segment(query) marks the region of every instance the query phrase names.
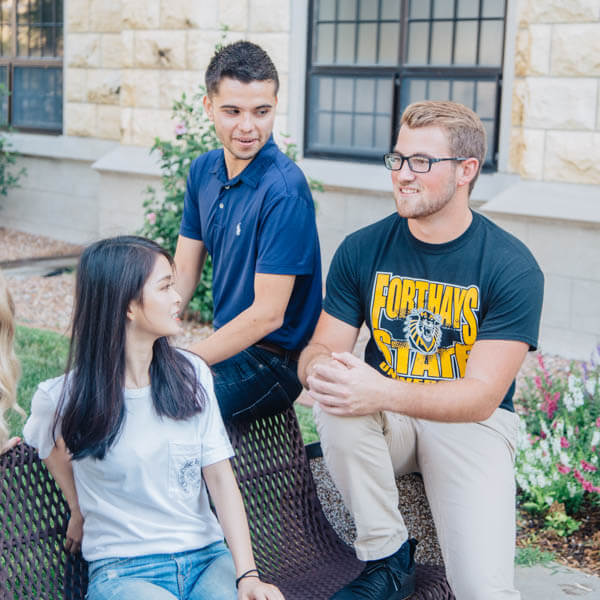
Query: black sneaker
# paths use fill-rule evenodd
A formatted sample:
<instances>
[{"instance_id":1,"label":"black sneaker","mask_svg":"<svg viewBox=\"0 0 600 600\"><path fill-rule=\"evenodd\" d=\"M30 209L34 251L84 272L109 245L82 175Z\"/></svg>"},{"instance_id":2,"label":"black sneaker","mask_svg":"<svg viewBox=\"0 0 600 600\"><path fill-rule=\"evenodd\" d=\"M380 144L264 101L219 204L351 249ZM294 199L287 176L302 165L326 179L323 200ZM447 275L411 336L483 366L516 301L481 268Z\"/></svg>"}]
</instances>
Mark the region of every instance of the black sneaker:
<instances>
[{"instance_id":1,"label":"black sneaker","mask_svg":"<svg viewBox=\"0 0 600 600\"><path fill-rule=\"evenodd\" d=\"M411 597L415 590L415 571L414 554L417 543L416 539L409 539L391 556L378 560L368 561L365 568L358 577L332 596L330 600L351 600L355 599L376 600L404 600Z\"/></svg>"}]
</instances>

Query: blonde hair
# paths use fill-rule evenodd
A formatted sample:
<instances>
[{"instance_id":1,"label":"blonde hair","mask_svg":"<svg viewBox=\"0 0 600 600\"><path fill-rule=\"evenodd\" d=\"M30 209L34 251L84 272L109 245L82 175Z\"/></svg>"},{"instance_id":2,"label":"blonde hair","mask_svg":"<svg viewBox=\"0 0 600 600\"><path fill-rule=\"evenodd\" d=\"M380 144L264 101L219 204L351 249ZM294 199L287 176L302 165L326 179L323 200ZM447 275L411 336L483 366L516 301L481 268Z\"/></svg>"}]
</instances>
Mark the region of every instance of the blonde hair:
<instances>
[{"instance_id":1,"label":"blonde hair","mask_svg":"<svg viewBox=\"0 0 600 600\"><path fill-rule=\"evenodd\" d=\"M17 383L20 373L20 366L14 351L15 317L15 308L13 300L8 289L6 280L0 271L0 449L8 438L8 430L4 415L5 411L12 409L25 417L24 411L16 404L16 393Z\"/></svg>"},{"instance_id":2,"label":"blonde hair","mask_svg":"<svg viewBox=\"0 0 600 600\"><path fill-rule=\"evenodd\" d=\"M472 191L486 156L487 146L485 129L480 119L474 111L459 103L448 101L423 101L410 104L405 110L401 119L401 125L405 125L410 128L431 127L440 127L446 131L448 139L450 152L453 156L469 158L474 156L479 162L479 169L476 175L470 183L469 193Z\"/></svg>"}]
</instances>

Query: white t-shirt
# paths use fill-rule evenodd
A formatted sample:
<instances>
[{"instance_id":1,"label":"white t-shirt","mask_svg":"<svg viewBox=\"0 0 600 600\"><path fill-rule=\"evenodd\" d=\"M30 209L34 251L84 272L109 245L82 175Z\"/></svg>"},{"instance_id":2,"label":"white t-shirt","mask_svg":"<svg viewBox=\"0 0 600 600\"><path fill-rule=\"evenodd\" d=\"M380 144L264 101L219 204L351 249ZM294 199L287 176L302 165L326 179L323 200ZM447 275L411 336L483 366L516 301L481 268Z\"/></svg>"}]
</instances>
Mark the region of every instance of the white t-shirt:
<instances>
[{"instance_id":1,"label":"white t-shirt","mask_svg":"<svg viewBox=\"0 0 600 600\"><path fill-rule=\"evenodd\" d=\"M207 490L202 477L201 468L231 457L233 453L219 410L214 393L212 377L206 364L193 354L185 353L196 369L198 379L206 391L207 400L203 411L187 420L179 421L157 416L153 408L150 387L124 390L126 416L122 432L102 460L89 457L71 462L80 506L84 519L82 550L84 558L89 561L112 557L127 557L163 553L172 553L201 548L223 539L223 532L209 505ZM47 458L53 447L52 426L65 375L40 383L32 401L31 414L24 428L25 441L38 449L41 458Z\"/></svg>"}]
</instances>

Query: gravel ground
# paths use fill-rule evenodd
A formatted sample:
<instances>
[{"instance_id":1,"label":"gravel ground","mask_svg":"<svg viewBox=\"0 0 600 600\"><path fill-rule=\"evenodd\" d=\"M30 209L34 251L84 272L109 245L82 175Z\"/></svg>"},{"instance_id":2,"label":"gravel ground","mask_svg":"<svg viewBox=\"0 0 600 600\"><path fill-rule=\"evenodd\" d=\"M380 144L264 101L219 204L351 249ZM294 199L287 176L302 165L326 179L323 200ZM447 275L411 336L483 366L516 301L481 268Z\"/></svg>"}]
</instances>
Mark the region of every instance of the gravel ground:
<instances>
[{"instance_id":1,"label":"gravel ground","mask_svg":"<svg viewBox=\"0 0 600 600\"><path fill-rule=\"evenodd\" d=\"M2 227L0 227L0 264L11 261L24 259L54 256L75 255L81 253L82 247L78 245L72 244L44 236L38 236Z\"/></svg>"}]
</instances>

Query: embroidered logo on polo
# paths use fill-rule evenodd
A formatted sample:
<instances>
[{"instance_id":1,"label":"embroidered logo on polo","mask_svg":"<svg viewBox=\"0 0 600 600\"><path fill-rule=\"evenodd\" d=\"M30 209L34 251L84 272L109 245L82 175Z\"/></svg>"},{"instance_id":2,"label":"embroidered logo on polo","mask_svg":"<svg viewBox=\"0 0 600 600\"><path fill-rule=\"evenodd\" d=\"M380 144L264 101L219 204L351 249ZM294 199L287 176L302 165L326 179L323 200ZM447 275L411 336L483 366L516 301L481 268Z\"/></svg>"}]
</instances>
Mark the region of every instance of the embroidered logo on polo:
<instances>
[{"instance_id":1,"label":"embroidered logo on polo","mask_svg":"<svg viewBox=\"0 0 600 600\"><path fill-rule=\"evenodd\" d=\"M468 356L477 336L480 295L478 286L465 287L433 281L400 277L391 273L377 272L374 283L370 310L373 339L383 358L378 368L390 377L411 381L430 382L454 379L464 376Z\"/></svg>"}]
</instances>

